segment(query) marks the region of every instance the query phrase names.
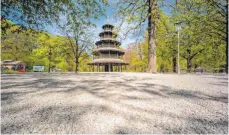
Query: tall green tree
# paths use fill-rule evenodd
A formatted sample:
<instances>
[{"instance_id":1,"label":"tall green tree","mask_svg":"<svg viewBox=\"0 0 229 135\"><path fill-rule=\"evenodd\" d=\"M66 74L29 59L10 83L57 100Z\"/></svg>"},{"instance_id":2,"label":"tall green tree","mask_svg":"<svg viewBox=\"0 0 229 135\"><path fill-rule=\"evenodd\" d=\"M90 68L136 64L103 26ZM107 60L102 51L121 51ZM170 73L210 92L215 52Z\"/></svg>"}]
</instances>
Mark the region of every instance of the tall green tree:
<instances>
[{"instance_id":1,"label":"tall green tree","mask_svg":"<svg viewBox=\"0 0 229 135\"><path fill-rule=\"evenodd\" d=\"M86 28L89 26L84 26L86 25L79 23L78 25L75 21L70 24L64 25L63 26L61 30L63 35L67 37L68 42L65 44L71 47L71 54L73 54L75 63L75 72L78 72L78 68L80 63L85 59L89 57L88 55L85 55L86 51L91 47L92 47L93 43L91 40L91 36L88 29Z\"/></svg>"},{"instance_id":2,"label":"tall green tree","mask_svg":"<svg viewBox=\"0 0 229 135\"><path fill-rule=\"evenodd\" d=\"M158 60L157 64L158 68L161 72L171 71L172 68L172 72L176 72L177 64L177 39L173 24L170 22L172 21L170 17L169 16L165 14L160 10L159 15L160 20L158 20L157 27L157 33L156 31L157 37L157 56Z\"/></svg>"},{"instance_id":3,"label":"tall green tree","mask_svg":"<svg viewBox=\"0 0 229 135\"><path fill-rule=\"evenodd\" d=\"M18 26L13 24L11 21L7 20L7 21L2 22L2 27L6 26L7 24L8 28L5 32L7 33L1 35L1 42L2 58L3 59L21 60L28 61L27 56L31 54L33 49L37 47L37 46L36 42L34 42L36 39L36 32L33 30L32 29L28 29L24 30L19 33L15 32L16 31L21 28Z\"/></svg>"},{"instance_id":4,"label":"tall green tree","mask_svg":"<svg viewBox=\"0 0 229 135\"><path fill-rule=\"evenodd\" d=\"M74 14L79 14L85 17L85 19L89 19L93 13L94 18L98 18L104 10L103 5L108 5L108 2L103 0L76 0L78 1L70 0L2 0L1 3L1 21L3 21L7 19L12 21L16 24L21 26L20 29L22 29L26 27L35 28L38 30L44 29L45 26L54 24L57 22L61 21L61 15L67 12L72 9L76 10L75 11ZM2 28L3 33L6 28L7 30L7 24L6 27L2 27Z\"/></svg>"},{"instance_id":5,"label":"tall green tree","mask_svg":"<svg viewBox=\"0 0 229 135\"><path fill-rule=\"evenodd\" d=\"M88 55L84 55L87 49L91 47L93 45L92 36L93 38L91 30L93 25L94 24L90 21L93 19L98 19L98 17L105 15L104 13L104 9L101 4L107 5L107 2L103 1L98 1L94 0L90 1L84 1L79 2L81 5L81 7L73 6L72 5L64 7L67 10L63 15L62 19L66 20L59 23L58 22L58 27L62 35L64 35L68 40L68 45L71 47L72 51L73 56L74 54L75 68L75 72L78 72L78 68L81 61L82 61L89 56ZM85 57L80 60L80 56L81 57Z\"/></svg>"},{"instance_id":6,"label":"tall green tree","mask_svg":"<svg viewBox=\"0 0 229 135\"><path fill-rule=\"evenodd\" d=\"M26 0L2 0L1 3L1 17L2 21L6 20L7 19L12 21L17 25L21 25L20 30L30 27L31 28L41 29L42 28L48 24L50 25L54 22L58 21L58 20L60 13L64 12L63 5L69 5L73 4L71 0L47 0L40 0L36 1ZM2 29L4 33L4 30L8 27L5 27Z\"/></svg>"},{"instance_id":7,"label":"tall green tree","mask_svg":"<svg viewBox=\"0 0 229 135\"><path fill-rule=\"evenodd\" d=\"M211 42L209 42L215 38L221 39L221 40L218 44L218 45L225 41L225 39L215 36L209 36L217 31L217 30L209 25L216 26L215 22L211 21L210 17L209 9L208 11L209 4L204 1L200 0L183 0L181 1L177 1L177 5L175 11L173 15L174 21L174 23L178 21L183 21L183 29L181 33L181 56L186 59L187 63L187 68L188 72L190 72L193 65L192 64L192 60L196 57L206 49L206 45L207 46L211 44ZM217 27L223 30L224 31L226 27L222 24L217 24Z\"/></svg>"},{"instance_id":8,"label":"tall green tree","mask_svg":"<svg viewBox=\"0 0 229 135\"><path fill-rule=\"evenodd\" d=\"M142 31L147 24L148 28L147 27L148 34L148 72L154 73L157 72L156 63L156 22L158 18L158 0L135 0L131 1L125 0L121 0L117 2L117 6L116 4L118 10L116 14L118 14L116 16L120 17L123 22L126 22L133 25L128 31L135 31L136 33L136 29L139 29L138 32L142 32Z\"/></svg>"},{"instance_id":9,"label":"tall green tree","mask_svg":"<svg viewBox=\"0 0 229 135\"><path fill-rule=\"evenodd\" d=\"M38 32L34 30L30 29L25 29L18 32L14 32L21 28L19 26L14 24L8 20L1 25L7 25L9 26L5 34L2 34L2 41L1 48L2 52L1 59L4 60L17 60L25 62L27 67L31 70L33 66L40 65L45 66L45 71L49 71L53 68L57 69L61 69L61 71L74 71L75 67L74 55L73 55L71 46L69 44L69 39L64 36L55 36L48 33L42 32ZM86 62L91 61L87 52L82 52L81 58L79 56L79 61L85 60ZM90 71L86 63L82 63L79 67L79 71Z\"/></svg>"},{"instance_id":10,"label":"tall green tree","mask_svg":"<svg viewBox=\"0 0 229 135\"><path fill-rule=\"evenodd\" d=\"M48 69L48 72L50 72L52 68L57 68L56 64L57 65L61 63L61 62L67 64L62 60L64 60L62 56L63 56L62 50L66 42L66 40L58 36L54 36L44 33L42 33L38 35L37 42L39 45L39 47L33 50L33 57L36 61L38 60L36 58L40 59L43 59L45 63L42 64L47 65ZM66 55L65 53L64 55Z\"/></svg>"},{"instance_id":11,"label":"tall green tree","mask_svg":"<svg viewBox=\"0 0 229 135\"><path fill-rule=\"evenodd\" d=\"M217 44L221 44L221 43L225 44L226 48L225 50L226 58L226 66L225 64L226 69L226 73L228 73L228 1L226 0L205 0L205 5L207 14L205 22L207 27L206 28L207 32L208 30L208 35L214 38L216 37L218 38L220 42Z\"/></svg>"}]
</instances>

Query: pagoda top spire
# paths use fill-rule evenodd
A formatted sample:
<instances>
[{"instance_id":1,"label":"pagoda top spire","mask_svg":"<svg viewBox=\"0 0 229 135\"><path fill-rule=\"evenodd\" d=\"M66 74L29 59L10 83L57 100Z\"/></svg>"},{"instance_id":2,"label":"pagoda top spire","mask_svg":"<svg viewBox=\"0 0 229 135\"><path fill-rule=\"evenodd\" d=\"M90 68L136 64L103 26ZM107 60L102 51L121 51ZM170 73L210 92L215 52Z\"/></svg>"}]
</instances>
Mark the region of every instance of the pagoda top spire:
<instances>
[{"instance_id":1,"label":"pagoda top spire","mask_svg":"<svg viewBox=\"0 0 229 135\"><path fill-rule=\"evenodd\" d=\"M108 15L106 19L106 24L110 24L110 17Z\"/></svg>"},{"instance_id":2,"label":"pagoda top spire","mask_svg":"<svg viewBox=\"0 0 229 135\"><path fill-rule=\"evenodd\" d=\"M106 22L102 27L103 29L110 28L112 28L108 30L111 30L111 32L114 26L111 24L110 23L110 17L108 16L107 15L106 19L107 17Z\"/></svg>"}]
</instances>

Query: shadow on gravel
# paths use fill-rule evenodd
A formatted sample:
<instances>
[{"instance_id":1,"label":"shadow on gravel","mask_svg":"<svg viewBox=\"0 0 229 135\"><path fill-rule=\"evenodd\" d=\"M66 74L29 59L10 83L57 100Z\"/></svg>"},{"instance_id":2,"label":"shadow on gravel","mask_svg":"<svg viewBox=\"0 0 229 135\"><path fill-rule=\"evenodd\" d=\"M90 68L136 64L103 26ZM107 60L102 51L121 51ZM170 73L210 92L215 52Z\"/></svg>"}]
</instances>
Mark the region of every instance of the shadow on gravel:
<instances>
[{"instance_id":1,"label":"shadow on gravel","mask_svg":"<svg viewBox=\"0 0 229 135\"><path fill-rule=\"evenodd\" d=\"M87 123L87 121L83 121L83 117L89 113L93 111L95 111L92 113L101 112L109 112L113 111L111 110L105 106L101 105L101 106L92 105L76 106L68 106L59 105L55 106L49 106L30 112L30 116L25 116L23 119L17 118L11 123L1 125L1 133L6 134L13 133L13 134L34 133L44 134L51 133L73 134L75 133L86 132L82 130L79 129L84 126L83 124ZM22 107L21 110L18 110L17 114L22 113ZM72 126L77 123L79 124L75 127ZM6 113L6 110L3 110L3 113ZM28 107L27 110L28 112Z\"/></svg>"},{"instance_id":2,"label":"shadow on gravel","mask_svg":"<svg viewBox=\"0 0 229 135\"><path fill-rule=\"evenodd\" d=\"M201 100L210 100L218 102L228 103L228 97L227 95L221 96L217 97L219 96L213 96L209 95L199 92L193 92L189 90L175 90L175 91L167 93L171 97L176 96L174 97L187 98Z\"/></svg>"},{"instance_id":3,"label":"shadow on gravel","mask_svg":"<svg viewBox=\"0 0 229 135\"><path fill-rule=\"evenodd\" d=\"M75 92L82 91L93 95L98 98L120 106L120 115L130 123L137 123L135 122L143 123L152 128L157 127L163 130L163 134L170 133L176 134L183 133L199 133L203 134L206 133L227 133L228 125L228 116L223 119L215 117L211 119L192 117L194 116L182 117L168 112L143 109L135 104L127 104L123 101L132 101L136 102L149 101L153 101L160 97L165 100L168 98L183 99L193 103L208 101L217 102L221 104L228 104L228 96L227 94L219 96L210 95L200 92L196 92L192 90L176 89L167 86L150 83L134 83L135 85L131 85L135 78L124 79L124 81L110 81L108 85L104 86L104 80L97 80L95 79L78 81L66 80L58 80L54 78L42 79L37 77L33 76L36 80L24 82L23 79L27 79L27 77L20 78L22 82L10 82L9 84L2 86L1 98L2 104L2 118L6 117L10 119L14 119L13 116L15 117L15 121L11 120L11 124L6 122L1 125L1 133L37 133L45 134L48 129L58 134L60 125L62 130L67 130L63 133L87 133L85 129L81 129L87 121L84 118L88 113L97 114L109 113L115 116L116 115L115 111L108 105L98 105L92 104L73 106L58 105L54 106L43 106L42 108L29 112L31 107L32 106L20 106L20 102L29 94L38 95L44 97L50 94L60 93L70 95ZM175 120L180 119L186 121L186 123L180 127L175 128L168 125L153 125L151 116L156 114L163 117L168 117ZM148 132L141 131L141 129L137 127L128 128L126 127L119 127L112 132L115 133L121 134L136 133L155 133L154 131ZM139 116L124 112L123 110L131 110L132 112L141 113L143 118L138 118ZM135 95L126 95L123 93L130 93L132 92L139 93ZM24 117L22 120L14 116L16 114ZM73 126L69 129L65 129L66 126ZM28 111L25 117L23 112ZM13 108L10 106L18 106L17 108ZM77 98L78 94L73 98ZM8 75L6 79L9 79ZM74 123L76 127L73 127ZM45 132L41 132L42 129ZM36 132L34 130L36 128Z\"/></svg>"},{"instance_id":4,"label":"shadow on gravel","mask_svg":"<svg viewBox=\"0 0 229 135\"><path fill-rule=\"evenodd\" d=\"M212 85L223 86L227 86L228 88L228 77L224 75L217 75L219 76L215 75L214 77L210 76L212 77L206 76L202 77L203 79L208 78L213 79L215 80L210 83ZM218 81L215 81L216 80Z\"/></svg>"}]
</instances>

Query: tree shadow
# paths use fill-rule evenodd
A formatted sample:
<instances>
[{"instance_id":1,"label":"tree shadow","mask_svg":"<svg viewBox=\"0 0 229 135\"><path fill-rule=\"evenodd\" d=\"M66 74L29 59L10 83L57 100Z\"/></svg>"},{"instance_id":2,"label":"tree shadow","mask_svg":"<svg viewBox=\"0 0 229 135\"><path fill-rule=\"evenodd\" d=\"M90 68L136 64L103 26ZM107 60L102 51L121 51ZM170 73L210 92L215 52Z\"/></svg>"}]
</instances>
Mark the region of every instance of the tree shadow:
<instances>
[{"instance_id":1,"label":"tree shadow","mask_svg":"<svg viewBox=\"0 0 229 135\"><path fill-rule=\"evenodd\" d=\"M91 105L85 105L83 106L47 106L33 111L29 110L29 108L26 109L21 107L20 110L27 110L26 114L31 113L22 121L21 122L21 118L16 118L12 120L5 122L1 125L1 133L5 134L9 134L15 133L17 134L32 133L47 134L47 132L56 133L73 134L77 132L77 129L74 129L73 126L75 123L79 123L82 121L81 118L88 113L95 110L102 110L106 112L111 112L107 106ZM59 128L59 126L66 127L64 130ZM40 126L36 126L37 123Z\"/></svg>"},{"instance_id":2,"label":"tree shadow","mask_svg":"<svg viewBox=\"0 0 229 135\"><path fill-rule=\"evenodd\" d=\"M209 84L211 85L224 86L228 86L228 77L224 75L215 75L213 76L204 76L201 78L206 78L215 79Z\"/></svg>"},{"instance_id":3,"label":"tree shadow","mask_svg":"<svg viewBox=\"0 0 229 135\"><path fill-rule=\"evenodd\" d=\"M221 120L215 117L211 119L199 118L192 116L183 117L172 113L167 112L164 110L158 110L143 109L133 103L157 100L155 98L160 98L164 100L168 98L189 100L192 101L199 101L203 102L208 101L218 102L221 104L228 104L228 95L226 94L221 96L209 95L199 91L197 92L185 89L174 89L171 87L150 83L132 83L136 80L133 78L123 79L123 81L118 81L112 80L104 86L104 80L94 79L89 80L83 79L79 81L77 80L58 80L54 78L48 78L44 79L38 78L32 81L23 82L25 78L21 78L22 82L18 83L11 82L10 84L2 87L3 90L1 99L3 108L2 113L4 117L10 116L16 114L22 117L24 112L29 115L22 122L21 119L15 118L15 121L5 121L5 123L1 125L2 129L1 133L34 133L34 126L40 125L36 129L48 128L44 125L49 125L53 133L62 133L58 130L58 125L70 126L76 124L80 126L84 117L87 113L102 112L108 112L112 115L116 115L116 110L110 107L110 103L118 105L120 108L119 113L127 122L127 124L138 122L146 124L150 128L144 131L137 127L120 126L114 129L113 133L123 134L134 133L157 133L157 132L153 130L154 126L158 126L162 131L158 133L170 133L176 134L185 133L220 133L228 133L227 129L228 123L227 118ZM29 106L24 105L17 108L13 108L5 109L5 106L14 106L21 102L20 100L28 94L33 94L33 96L39 95L44 98L50 94L60 93L63 94L68 94L70 95L79 91L85 92L103 100L108 104L97 105L92 102L84 105L78 105L76 104L72 106L63 105L49 106L44 106L34 110ZM152 125L152 116L156 114L159 116L168 117L172 119L180 119L186 121L185 125L182 127L177 127L166 125L167 124ZM75 129L71 126L71 130L67 128L64 133L89 133L85 130ZM130 110L135 113L129 114L123 110ZM40 133L46 134L48 130L44 129ZM137 114L142 114L143 119L138 118ZM135 95L128 94L132 92L139 93ZM131 101L130 105L123 101ZM105 74L101 74L102 77ZM7 90L11 90L8 93ZM77 96L73 97L77 99ZM13 92L11 89L14 88Z\"/></svg>"}]
</instances>

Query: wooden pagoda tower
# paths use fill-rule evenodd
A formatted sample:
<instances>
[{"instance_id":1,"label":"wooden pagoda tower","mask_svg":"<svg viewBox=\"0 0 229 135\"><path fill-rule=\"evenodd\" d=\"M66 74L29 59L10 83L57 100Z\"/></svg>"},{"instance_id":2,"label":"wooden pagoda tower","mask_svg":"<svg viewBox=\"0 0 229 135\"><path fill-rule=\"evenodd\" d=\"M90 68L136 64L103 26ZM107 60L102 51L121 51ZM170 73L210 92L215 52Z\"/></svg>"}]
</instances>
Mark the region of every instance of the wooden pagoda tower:
<instances>
[{"instance_id":1,"label":"wooden pagoda tower","mask_svg":"<svg viewBox=\"0 0 229 135\"><path fill-rule=\"evenodd\" d=\"M124 68L126 71L126 65L129 65L121 59L125 52L120 49L121 42L120 44L120 42L116 40L117 34L116 35L113 31L114 26L108 23L106 23L106 24L102 26L103 30L104 31L99 34L100 38L100 40L95 43L96 47L97 48L93 50L93 61L87 64L91 66L91 71L104 72L122 72Z\"/></svg>"}]
</instances>

